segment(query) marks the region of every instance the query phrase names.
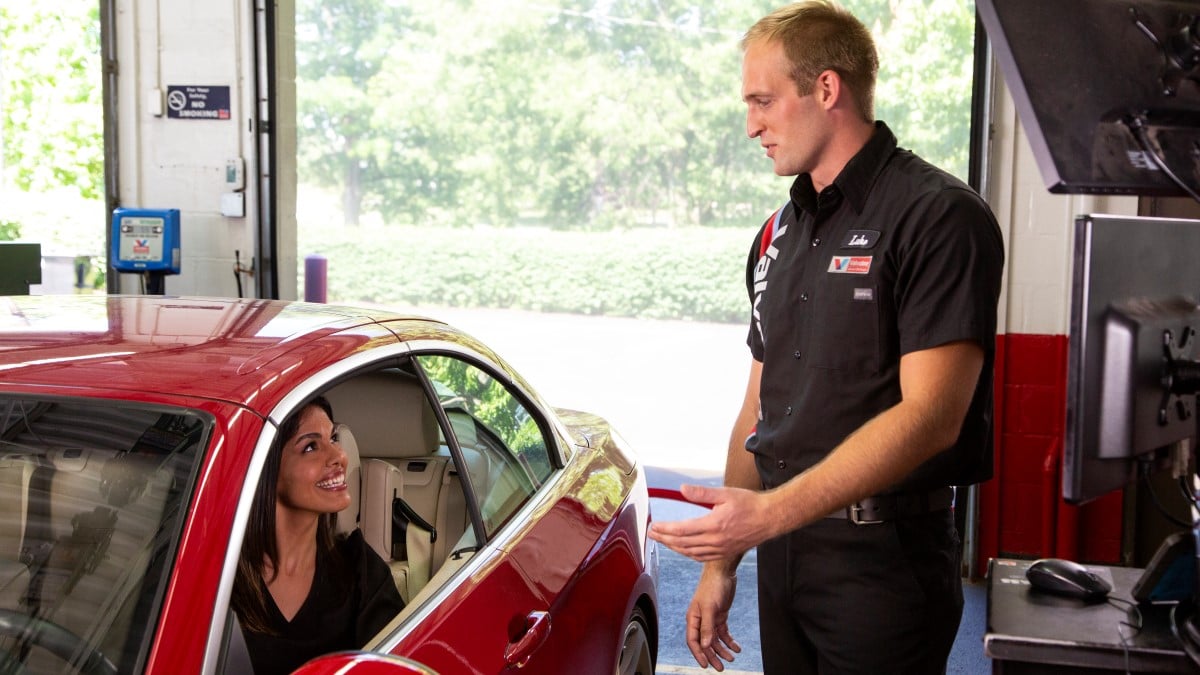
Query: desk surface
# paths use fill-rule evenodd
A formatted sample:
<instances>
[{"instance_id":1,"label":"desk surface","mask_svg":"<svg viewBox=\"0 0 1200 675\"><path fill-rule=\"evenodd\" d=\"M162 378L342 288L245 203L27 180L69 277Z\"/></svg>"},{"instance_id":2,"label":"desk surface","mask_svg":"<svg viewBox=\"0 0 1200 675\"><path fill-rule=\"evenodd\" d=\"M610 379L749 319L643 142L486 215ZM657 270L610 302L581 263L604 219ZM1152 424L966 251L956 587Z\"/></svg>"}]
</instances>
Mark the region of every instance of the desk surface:
<instances>
[{"instance_id":1,"label":"desk surface","mask_svg":"<svg viewBox=\"0 0 1200 675\"><path fill-rule=\"evenodd\" d=\"M1145 673L1196 673L1198 669L1183 651L1171 630L1170 605L1143 605L1135 611L1129 591L1142 575L1140 568L1088 566L1091 571L1110 581L1112 588L1109 601L1089 603L1033 590L1024 575L1032 560L1002 560L991 561L988 577L988 631L984 635L984 653L992 658L1007 661L1069 665L1076 668L1125 671L1128 650L1128 669ZM1141 629L1136 629L1140 612Z\"/></svg>"},{"instance_id":2,"label":"desk surface","mask_svg":"<svg viewBox=\"0 0 1200 675\"><path fill-rule=\"evenodd\" d=\"M1137 672L1194 673L1199 671L1182 649L1171 629L1170 606L1140 606L1141 629L1136 631L1137 615L1132 609L1130 590L1142 573L1142 569L1088 565L1089 569L1110 581L1114 589L1109 600L1090 603L1032 590L1024 574L1032 561L999 559L992 561L989 573L987 631L984 637L985 654L995 660L1072 666L1083 669L1125 671L1127 651L1129 668Z\"/></svg>"}]
</instances>

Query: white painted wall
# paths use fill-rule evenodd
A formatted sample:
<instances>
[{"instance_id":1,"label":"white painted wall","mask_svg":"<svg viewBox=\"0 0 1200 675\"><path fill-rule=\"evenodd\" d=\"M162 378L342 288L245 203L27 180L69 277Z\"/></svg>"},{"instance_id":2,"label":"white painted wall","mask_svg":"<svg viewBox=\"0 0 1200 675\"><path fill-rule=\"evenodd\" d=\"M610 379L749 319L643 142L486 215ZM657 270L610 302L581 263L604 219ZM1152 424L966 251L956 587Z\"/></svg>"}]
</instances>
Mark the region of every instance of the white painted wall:
<instances>
[{"instance_id":1,"label":"white painted wall","mask_svg":"<svg viewBox=\"0 0 1200 675\"><path fill-rule=\"evenodd\" d=\"M1071 267L1074 221L1077 215L1092 213L1137 215L1137 197L1051 194L1046 188L1027 138L1019 122L1015 105L1000 75L996 71L994 101L992 107L993 132L991 146L990 180L986 195L1005 234L1007 253L1004 296L1001 301L999 333L1065 335L1068 331L1071 285Z\"/></svg>"},{"instance_id":2,"label":"white painted wall","mask_svg":"<svg viewBox=\"0 0 1200 675\"><path fill-rule=\"evenodd\" d=\"M258 10L250 0L216 0L212 2L172 2L161 0L117 0L115 26L118 48L117 106L119 201L124 207L177 208L181 211L182 274L166 278L167 294L236 296L235 250L246 267L262 258L257 248L258 199L259 135L255 126L255 29ZM230 88L230 120L169 119L165 97L169 86L222 86ZM290 254L280 262L279 285L281 297L296 297L294 206L280 210L282 238ZM244 194L245 216L233 217L221 214L222 194L238 191ZM232 159L244 163L244 189L226 183L226 165ZM122 275L121 292L139 292L139 280L135 275ZM242 293L249 298L255 295L254 279L242 276ZM282 193L294 202L294 170L282 174L291 178L293 186Z\"/></svg>"}]
</instances>

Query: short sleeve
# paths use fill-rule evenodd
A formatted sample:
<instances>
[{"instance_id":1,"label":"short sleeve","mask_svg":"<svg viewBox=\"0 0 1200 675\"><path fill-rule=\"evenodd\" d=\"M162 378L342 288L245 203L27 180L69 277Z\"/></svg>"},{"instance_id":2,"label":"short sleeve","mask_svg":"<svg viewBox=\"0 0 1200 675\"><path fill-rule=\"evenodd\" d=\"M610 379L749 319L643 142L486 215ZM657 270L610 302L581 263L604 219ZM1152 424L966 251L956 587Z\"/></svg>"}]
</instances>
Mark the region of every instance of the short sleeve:
<instances>
[{"instance_id":1,"label":"short sleeve","mask_svg":"<svg viewBox=\"0 0 1200 675\"><path fill-rule=\"evenodd\" d=\"M762 239L765 235L766 229L771 220L769 218L757 232L747 257L745 282L751 310L747 339L747 343L754 359L761 362L764 354L764 345L760 320L756 305L758 298L755 279L755 272L759 259L762 246Z\"/></svg>"},{"instance_id":2,"label":"short sleeve","mask_svg":"<svg viewBox=\"0 0 1200 675\"><path fill-rule=\"evenodd\" d=\"M1004 261L1003 240L992 213L977 195L966 189L951 187L931 194L914 207L912 222L921 224L909 232L900 253L895 291L901 354L927 349L958 340L972 340L989 350L996 333L996 313Z\"/></svg>"}]
</instances>

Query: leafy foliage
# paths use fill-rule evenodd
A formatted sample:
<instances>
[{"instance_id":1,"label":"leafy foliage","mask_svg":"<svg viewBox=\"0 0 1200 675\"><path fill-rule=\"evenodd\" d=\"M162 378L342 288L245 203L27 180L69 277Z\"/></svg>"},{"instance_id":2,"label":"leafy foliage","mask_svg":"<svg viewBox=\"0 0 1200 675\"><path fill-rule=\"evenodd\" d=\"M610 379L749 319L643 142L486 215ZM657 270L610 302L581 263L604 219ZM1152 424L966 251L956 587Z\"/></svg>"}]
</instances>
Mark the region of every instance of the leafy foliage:
<instances>
[{"instance_id":1,"label":"leafy foliage","mask_svg":"<svg viewBox=\"0 0 1200 675\"><path fill-rule=\"evenodd\" d=\"M0 4L0 51L3 63L0 91L3 95L2 147L3 182L27 191L40 191L71 187L84 198L99 199L103 193L103 160L99 34L99 4L94 2L44 3L7 3Z\"/></svg>"},{"instance_id":2,"label":"leafy foliage","mask_svg":"<svg viewBox=\"0 0 1200 675\"><path fill-rule=\"evenodd\" d=\"M778 0L712 0L702 4L689 0L561 0L537 4L522 0L459 0L445 4L405 0L300 0L298 7L301 182L341 191L345 223L357 224L365 211L377 211L384 223L445 226L542 224L553 228L598 229L639 225L743 225L774 207L787 183L774 178L756 143L745 139L738 40L756 19L779 4ZM847 0L847 6L875 31L882 61L876 112L896 130L902 144L962 177L966 175L974 6L969 0Z\"/></svg>"},{"instance_id":3,"label":"leafy foliage","mask_svg":"<svg viewBox=\"0 0 1200 675\"><path fill-rule=\"evenodd\" d=\"M301 250L318 252L329 259L327 289L330 301L407 306L486 307L646 318L741 322L749 316L743 269L755 230L750 229L675 228L577 232L551 231L539 228L479 228L377 227L328 233L325 238L301 241Z\"/></svg>"},{"instance_id":4,"label":"leafy foliage","mask_svg":"<svg viewBox=\"0 0 1200 675\"><path fill-rule=\"evenodd\" d=\"M331 257L330 295L355 301L507 307L629 316L741 322L746 318L742 267L752 228L782 200L788 180L773 177L756 144L745 139L738 42L744 29L782 0L655 0L446 0L298 0L296 29L300 141L297 162L303 193L315 187L333 188L341 198L336 216L350 224L377 222L389 227L344 228L300 210L300 240ZM19 236L15 223L37 224L39 236L91 254L103 249L103 178L98 4L74 2L0 4L0 52L3 101L0 192L7 212L0 238ZM896 130L903 145L965 177L974 8L970 0L843 0L874 30L882 56L876 113ZM13 191L53 194L54 210L78 212L86 237L65 235L68 225L11 196Z\"/></svg>"},{"instance_id":5,"label":"leafy foliage","mask_svg":"<svg viewBox=\"0 0 1200 675\"><path fill-rule=\"evenodd\" d=\"M548 450L536 422L521 403L499 382L486 373L464 361L448 356L424 355L416 358L420 365L440 392L441 404L449 411L457 409L467 414L473 422L497 437L528 471L532 484L538 484L548 476L551 470Z\"/></svg>"}]
</instances>

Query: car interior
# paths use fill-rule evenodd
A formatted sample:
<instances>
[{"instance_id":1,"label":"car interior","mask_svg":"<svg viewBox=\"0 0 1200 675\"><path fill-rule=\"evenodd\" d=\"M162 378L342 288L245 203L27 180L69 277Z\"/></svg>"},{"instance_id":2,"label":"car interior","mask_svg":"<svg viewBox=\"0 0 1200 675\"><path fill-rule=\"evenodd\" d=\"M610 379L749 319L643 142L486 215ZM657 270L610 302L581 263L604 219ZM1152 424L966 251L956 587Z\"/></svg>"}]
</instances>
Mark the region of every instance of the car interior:
<instances>
[{"instance_id":1,"label":"car interior","mask_svg":"<svg viewBox=\"0 0 1200 675\"><path fill-rule=\"evenodd\" d=\"M339 437L351 467L347 480L351 490L359 489L360 498L338 517L338 532L347 532L359 526L368 544L388 563L402 599L409 605L447 559L450 545L458 552L454 560L468 560L475 547L462 482L446 445L439 443L439 430L433 409L416 379L395 370L360 376L326 392L339 424ZM389 413L373 409L372 401L388 401ZM470 452L472 459L486 461L481 454Z\"/></svg>"},{"instance_id":2,"label":"car interior","mask_svg":"<svg viewBox=\"0 0 1200 675\"><path fill-rule=\"evenodd\" d=\"M61 672L68 663L84 671L103 662L108 669L132 670L147 640L140 627L149 624L166 577L171 546L181 520L183 497L196 460L206 424L198 416L124 405L96 404L71 400L0 399L0 671Z\"/></svg>"},{"instance_id":3,"label":"car interior","mask_svg":"<svg viewBox=\"0 0 1200 675\"><path fill-rule=\"evenodd\" d=\"M336 516L336 533L346 534L359 527L367 543L387 563L405 608L378 637L404 622L467 564L486 539L495 534L526 502L550 474L520 459L518 450L495 430L507 421L494 411L480 413L472 408L484 398L508 412L525 412L512 394L474 366L450 357L436 356L428 359L426 374L438 398L436 409L411 362L356 373L321 392L333 408L337 436L347 459L346 478L351 504ZM251 667L238 622L229 620L224 658L225 670ZM447 425L467 468L465 477L455 460L443 424ZM526 414L520 415L525 423L533 419ZM478 384L487 383L488 390L479 390ZM538 449L545 455L544 441Z\"/></svg>"},{"instance_id":4,"label":"car interior","mask_svg":"<svg viewBox=\"0 0 1200 675\"><path fill-rule=\"evenodd\" d=\"M411 609L478 551L480 533L472 526L471 500L474 496L483 538L490 536L531 496L541 480L518 462L512 451L486 423L474 416L458 391L442 389L439 402L467 468L465 477L457 466L436 412L417 376L405 369L391 368L352 377L324 393L333 407L341 441L351 466L347 476L351 491L358 490L358 496L338 518L338 530L345 533L358 526L370 546L388 563L400 594Z\"/></svg>"},{"instance_id":5,"label":"car interior","mask_svg":"<svg viewBox=\"0 0 1200 675\"><path fill-rule=\"evenodd\" d=\"M135 672L146 653L164 592L191 485L212 421L192 411L112 401L0 397L0 672L88 672L101 663L100 672ZM406 608L393 627L421 606L526 504L561 462L542 426L513 392L477 366L456 357L432 355L353 375L322 392L331 402L348 463L352 505L337 516L340 533L360 527L368 544L387 562Z\"/></svg>"}]
</instances>

